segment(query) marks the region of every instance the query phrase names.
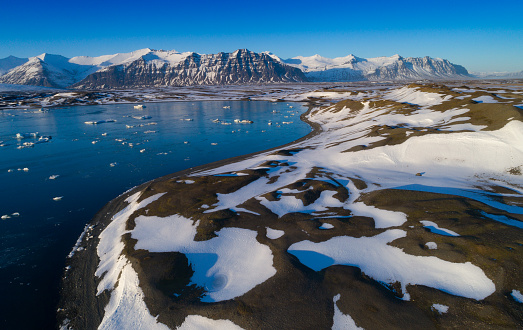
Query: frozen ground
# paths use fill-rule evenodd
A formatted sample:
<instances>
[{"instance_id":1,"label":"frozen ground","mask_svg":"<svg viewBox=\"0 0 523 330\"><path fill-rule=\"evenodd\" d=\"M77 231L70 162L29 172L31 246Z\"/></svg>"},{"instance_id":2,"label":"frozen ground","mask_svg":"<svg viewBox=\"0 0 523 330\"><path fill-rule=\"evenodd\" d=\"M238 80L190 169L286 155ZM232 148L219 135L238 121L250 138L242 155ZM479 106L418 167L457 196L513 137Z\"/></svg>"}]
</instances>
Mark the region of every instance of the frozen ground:
<instances>
[{"instance_id":1,"label":"frozen ground","mask_svg":"<svg viewBox=\"0 0 523 330\"><path fill-rule=\"evenodd\" d=\"M516 327L523 322L520 302L523 235L521 231L523 218L523 117L516 105L522 102L519 86L508 86L493 91L487 86L450 89L444 86L410 85L400 87L361 89L334 88L311 91L303 86L257 96L265 99L321 100L324 105L312 108L306 119L320 127L317 134L306 140L235 162L200 170L174 180L152 184L128 198L128 206L117 214L100 236L98 251L100 261L96 275L100 280L98 295L107 292L111 296L101 327L123 328L143 323L149 328L222 327L256 328L263 324L278 325L282 328L300 327L303 322L319 328L372 328L376 323L393 327L411 325L402 312L431 327L468 326L480 324L487 327ZM186 286L155 290L158 271L145 268L149 259L177 260L182 253L191 270L181 266L172 270L187 277ZM129 260L137 258L133 250L146 255L138 271ZM188 295L189 290L200 295L195 304ZM477 306L490 311L489 317L482 316ZM297 305L307 315L295 317ZM168 311L164 304L173 304Z\"/></svg>"}]
</instances>

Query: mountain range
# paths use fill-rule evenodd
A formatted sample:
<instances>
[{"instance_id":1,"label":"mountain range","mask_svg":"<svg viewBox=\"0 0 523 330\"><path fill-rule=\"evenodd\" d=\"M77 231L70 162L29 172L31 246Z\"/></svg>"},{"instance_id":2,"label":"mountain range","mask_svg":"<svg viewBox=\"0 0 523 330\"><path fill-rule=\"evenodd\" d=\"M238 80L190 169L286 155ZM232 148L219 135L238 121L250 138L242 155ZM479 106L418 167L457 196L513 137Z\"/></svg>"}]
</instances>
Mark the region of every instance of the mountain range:
<instances>
[{"instance_id":1,"label":"mountain range","mask_svg":"<svg viewBox=\"0 0 523 330\"><path fill-rule=\"evenodd\" d=\"M60 55L44 54L29 58L19 58L12 56L0 60L0 83L6 84L29 85L59 88L96 89L130 88L141 87L203 85L251 84L266 83L340 81L394 81L468 79L474 77L462 66L451 63L447 60L429 57L417 58L409 57L405 58L398 55L365 59L351 55L331 59L316 55L308 57L299 56L289 59L282 59L269 52L256 53L245 49L240 49L232 53L204 54L150 49L146 48L128 53L121 53L96 57L80 56L69 58Z\"/></svg>"}]
</instances>

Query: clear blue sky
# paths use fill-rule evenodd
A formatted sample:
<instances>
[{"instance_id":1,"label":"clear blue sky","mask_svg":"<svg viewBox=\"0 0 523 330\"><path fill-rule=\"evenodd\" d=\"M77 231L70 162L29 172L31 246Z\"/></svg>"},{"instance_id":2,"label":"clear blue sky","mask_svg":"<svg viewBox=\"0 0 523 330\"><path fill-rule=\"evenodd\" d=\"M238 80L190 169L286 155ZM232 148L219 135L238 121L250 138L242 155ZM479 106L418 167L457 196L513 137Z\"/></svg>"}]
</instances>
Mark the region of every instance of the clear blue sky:
<instances>
[{"instance_id":1,"label":"clear blue sky","mask_svg":"<svg viewBox=\"0 0 523 330\"><path fill-rule=\"evenodd\" d=\"M454 63L463 65L470 71L523 71L523 0L471 1L392 0L388 1L272 1L268 0L220 1L198 1L194 0L174 1L163 0L151 1L122 0L62 1L29 0L25 1L3 0L0 14L0 59L8 56L29 57L46 52L71 57L81 55L96 56L147 48L207 53L228 52L241 48L247 48L253 51L270 51L283 58L319 54L326 57L337 57L352 54L361 57L389 56L399 54L405 57L427 56L445 58Z\"/></svg>"}]
</instances>

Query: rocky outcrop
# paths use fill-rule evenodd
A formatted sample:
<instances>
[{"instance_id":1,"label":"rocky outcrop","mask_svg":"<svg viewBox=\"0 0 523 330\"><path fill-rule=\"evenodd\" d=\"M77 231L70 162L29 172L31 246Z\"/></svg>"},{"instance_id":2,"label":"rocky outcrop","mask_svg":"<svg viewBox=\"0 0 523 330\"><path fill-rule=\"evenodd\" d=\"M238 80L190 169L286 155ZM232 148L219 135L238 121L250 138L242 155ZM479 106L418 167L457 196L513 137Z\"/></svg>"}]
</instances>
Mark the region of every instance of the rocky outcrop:
<instances>
[{"instance_id":1,"label":"rocky outcrop","mask_svg":"<svg viewBox=\"0 0 523 330\"><path fill-rule=\"evenodd\" d=\"M277 61L265 54L256 53L246 50L239 50L232 53L223 53L204 55L192 53L180 62L174 64L166 63L158 64L153 62L149 62L142 57L132 63L113 66L108 67L92 74L74 85L75 88L110 88L133 87L164 86L209 85L218 85L251 83L296 82L306 81L305 77L301 71Z\"/></svg>"}]
</instances>

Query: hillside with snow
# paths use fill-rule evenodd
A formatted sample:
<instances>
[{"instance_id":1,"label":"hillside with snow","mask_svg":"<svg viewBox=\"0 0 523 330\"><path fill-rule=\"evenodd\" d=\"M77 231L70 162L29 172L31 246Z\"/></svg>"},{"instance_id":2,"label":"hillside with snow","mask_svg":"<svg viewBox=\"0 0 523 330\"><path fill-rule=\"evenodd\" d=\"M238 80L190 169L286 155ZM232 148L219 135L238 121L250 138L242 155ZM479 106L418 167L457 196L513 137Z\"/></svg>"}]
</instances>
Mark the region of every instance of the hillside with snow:
<instances>
[{"instance_id":1,"label":"hillside with snow","mask_svg":"<svg viewBox=\"0 0 523 330\"><path fill-rule=\"evenodd\" d=\"M462 66L450 63L448 60L427 57L419 58L415 58L411 57L405 58L399 55L387 57L368 58L368 59L357 57L351 54L345 57L340 57L332 59L323 57L318 55L307 57L300 56L282 61L294 67L300 68L305 74L309 81L359 81L363 80L374 81L399 81L432 80L467 79L471 78L467 70Z\"/></svg>"},{"instance_id":2,"label":"hillside with snow","mask_svg":"<svg viewBox=\"0 0 523 330\"><path fill-rule=\"evenodd\" d=\"M326 88L287 97L291 100L321 99L321 106L312 106L304 117L316 130L305 139L248 157L181 172L143 184L121 195L101 210L77 241L65 272L59 316L65 328L228 329L295 329L406 328L429 329L454 328L520 328L522 323L523 261L523 90L518 85L448 86L414 84L398 87Z\"/></svg>"}]
</instances>

